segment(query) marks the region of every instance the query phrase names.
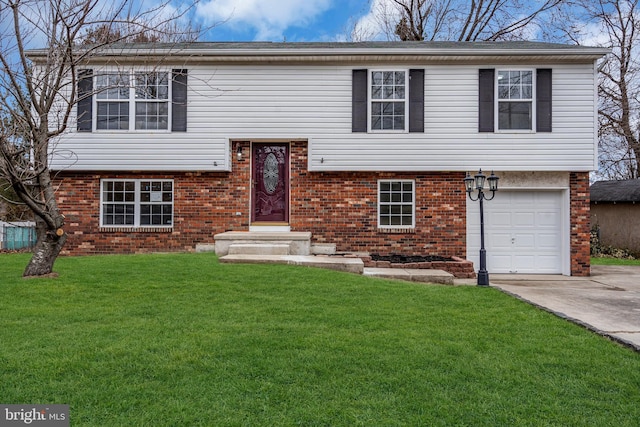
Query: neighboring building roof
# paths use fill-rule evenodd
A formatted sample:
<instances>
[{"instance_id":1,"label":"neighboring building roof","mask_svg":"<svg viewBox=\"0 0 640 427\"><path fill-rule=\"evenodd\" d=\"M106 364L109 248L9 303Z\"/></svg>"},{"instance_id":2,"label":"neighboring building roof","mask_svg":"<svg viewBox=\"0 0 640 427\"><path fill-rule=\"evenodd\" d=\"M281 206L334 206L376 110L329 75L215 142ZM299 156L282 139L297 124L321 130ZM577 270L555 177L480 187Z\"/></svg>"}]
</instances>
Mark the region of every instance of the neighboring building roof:
<instances>
[{"instance_id":1,"label":"neighboring building roof","mask_svg":"<svg viewBox=\"0 0 640 427\"><path fill-rule=\"evenodd\" d=\"M145 57L174 56L200 60L239 57L249 60L264 58L293 58L299 60L316 60L320 58L330 58L344 60L376 60L393 58L403 60L412 61L424 59L444 61L459 60L479 60L498 57L505 59L525 57L532 60L549 59L568 61L592 61L601 57L611 51L605 48L525 41L488 42L416 41L404 42L201 42L179 43L121 43L102 48L93 53L92 57L108 58L113 56L138 58ZM35 49L28 52L28 56L35 60L46 60L47 49Z\"/></svg>"},{"instance_id":2,"label":"neighboring building roof","mask_svg":"<svg viewBox=\"0 0 640 427\"><path fill-rule=\"evenodd\" d=\"M590 194L591 202L598 203L631 203L640 202L640 179L631 179L633 180L611 181L599 181L590 186Z\"/></svg>"}]
</instances>

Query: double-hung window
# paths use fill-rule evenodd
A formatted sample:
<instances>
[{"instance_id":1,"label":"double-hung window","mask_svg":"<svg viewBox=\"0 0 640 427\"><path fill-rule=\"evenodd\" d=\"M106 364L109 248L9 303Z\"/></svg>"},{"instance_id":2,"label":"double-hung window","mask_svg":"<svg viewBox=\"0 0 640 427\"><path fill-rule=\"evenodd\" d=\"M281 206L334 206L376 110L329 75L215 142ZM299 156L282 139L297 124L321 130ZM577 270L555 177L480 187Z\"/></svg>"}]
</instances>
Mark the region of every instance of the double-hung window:
<instances>
[{"instance_id":1,"label":"double-hung window","mask_svg":"<svg viewBox=\"0 0 640 427\"><path fill-rule=\"evenodd\" d=\"M96 76L96 130L168 130L170 121L169 112L170 88L168 72L141 72L137 71L132 74L126 73L100 74ZM134 121L129 118L134 115Z\"/></svg>"},{"instance_id":2,"label":"double-hung window","mask_svg":"<svg viewBox=\"0 0 640 427\"><path fill-rule=\"evenodd\" d=\"M173 180L152 180L142 179L140 180L101 180L101 213L100 222L102 227L173 227Z\"/></svg>"},{"instance_id":3,"label":"double-hung window","mask_svg":"<svg viewBox=\"0 0 640 427\"><path fill-rule=\"evenodd\" d=\"M378 183L378 226L381 228L415 228L415 182L412 180L380 180Z\"/></svg>"},{"instance_id":4,"label":"double-hung window","mask_svg":"<svg viewBox=\"0 0 640 427\"><path fill-rule=\"evenodd\" d=\"M129 108L130 86L129 75L126 73L115 73L113 74L103 74L96 76L96 88L97 92L96 99L97 108L96 123L96 128L100 130L129 130Z\"/></svg>"},{"instance_id":5,"label":"double-hung window","mask_svg":"<svg viewBox=\"0 0 640 427\"><path fill-rule=\"evenodd\" d=\"M407 71L370 70L369 98L370 108L370 129L373 131L407 131L408 109Z\"/></svg>"},{"instance_id":6,"label":"double-hung window","mask_svg":"<svg viewBox=\"0 0 640 427\"><path fill-rule=\"evenodd\" d=\"M164 72L135 72L135 128L138 130L148 129L157 130L164 130L168 129L169 108L169 88L168 73Z\"/></svg>"},{"instance_id":7,"label":"double-hung window","mask_svg":"<svg viewBox=\"0 0 640 427\"><path fill-rule=\"evenodd\" d=\"M533 130L534 116L534 74L533 70L497 70L497 121L499 130Z\"/></svg>"}]
</instances>

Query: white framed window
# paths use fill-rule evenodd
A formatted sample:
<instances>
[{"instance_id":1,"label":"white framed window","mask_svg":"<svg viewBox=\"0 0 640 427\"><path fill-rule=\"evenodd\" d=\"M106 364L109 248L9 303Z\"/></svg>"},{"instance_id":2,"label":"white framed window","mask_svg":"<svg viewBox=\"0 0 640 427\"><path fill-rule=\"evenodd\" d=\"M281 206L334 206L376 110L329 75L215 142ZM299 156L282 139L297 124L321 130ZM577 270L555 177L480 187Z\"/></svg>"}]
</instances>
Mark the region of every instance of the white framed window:
<instances>
[{"instance_id":1,"label":"white framed window","mask_svg":"<svg viewBox=\"0 0 640 427\"><path fill-rule=\"evenodd\" d=\"M96 129L101 130L129 130L129 106L130 88L129 75L125 73L115 73L113 74L107 74L97 75L95 79L96 95Z\"/></svg>"},{"instance_id":2,"label":"white framed window","mask_svg":"<svg viewBox=\"0 0 640 427\"><path fill-rule=\"evenodd\" d=\"M496 105L497 110L495 115L497 123L497 130L520 131L534 131L533 125L535 122L535 108L534 104L535 84L535 74L534 70L502 70L498 69L496 73L496 96L497 100Z\"/></svg>"},{"instance_id":3,"label":"white framed window","mask_svg":"<svg viewBox=\"0 0 640 427\"><path fill-rule=\"evenodd\" d=\"M173 180L133 179L120 179L116 180L104 179L101 183L101 202L100 227L173 227Z\"/></svg>"},{"instance_id":4,"label":"white framed window","mask_svg":"<svg viewBox=\"0 0 640 427\"><path fill-rule=\"evenodd\" d=\"M171 89L169 72L163 71L134 71L126 72L99 74L95 76L95 86L96 90L95 103L95 130L140 130L169 131Z\"/></svg>"},{"instance_id":5,"label":"white framed window","mask_svg":"<svg viewBox=\"0 0 640 427\"><path fill-rule=\"evenodd\" d=\"M135 72L135 129L167 130L169 121L169 76L167 72Z\"/></svg>"},{"instance_id":6,"label":"white framed window","mask_svg":"<svg viewBox=\"0 0 640 427\"><path fill-rule=\"evenodd\" d=\"M408 128L408 70L369 70L369 88L368 93L370 109L369 107L369 129L372 131L387 131L406 132Z\"/></svg>"},{"instance_id":7,"label":"white framed window","mask_svg":"<svg viewBox=\"0 0 640 427\"><path fill-rule=\"evenodd\" d=\"M378 180L378 227L383 228L415 228L415 180Z\"/></svg>"}]
</instances>

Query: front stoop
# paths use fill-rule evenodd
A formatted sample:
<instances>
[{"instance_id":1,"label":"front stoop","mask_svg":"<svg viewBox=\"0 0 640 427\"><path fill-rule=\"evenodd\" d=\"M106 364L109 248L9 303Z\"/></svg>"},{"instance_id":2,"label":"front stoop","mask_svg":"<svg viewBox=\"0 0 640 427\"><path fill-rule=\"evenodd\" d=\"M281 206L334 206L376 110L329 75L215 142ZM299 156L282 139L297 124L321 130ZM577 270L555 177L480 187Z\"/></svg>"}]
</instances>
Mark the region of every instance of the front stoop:
<instances>
[{"instance_id":1,"label":"front stoop","mask_svg":"<svg viewBox=\"0 0 640 427\"><path fill-rule=\"evenodd\" d=\"M221 258L230 254L235 255L309 255L311 252L311 232L248 232L232 231L218 234L214 236L215 244L215 252L217 256ZM288 247L288 251L283 250L286 245Z\"/></svg>"},{"instance_id":2,"label":"front stoop","mask_svg":"<svg viewBox=\"0 0 640 427\"><path fill-rule=\"evenodd\" d=\"M271 263L313 267L329 269L359 274L363 274L364 268L364 264L361 259L357 258L330 257L322 256L286 255L256 255L240 254L234 255L230 254L219 258L220 263L235 263L258 264Z\"/></svg>"},{"instance_id":3,"label":"front stoop","mask_svg":"<svg viewBox=\"0 0 640 427\"><path fill-rule=\"evenodd\" d=\"M230 255L290 255L290 250L291 242L284 242L280 244L268 243L233 243L229 246L228 253Z\"/></svg>"}]
</instances>

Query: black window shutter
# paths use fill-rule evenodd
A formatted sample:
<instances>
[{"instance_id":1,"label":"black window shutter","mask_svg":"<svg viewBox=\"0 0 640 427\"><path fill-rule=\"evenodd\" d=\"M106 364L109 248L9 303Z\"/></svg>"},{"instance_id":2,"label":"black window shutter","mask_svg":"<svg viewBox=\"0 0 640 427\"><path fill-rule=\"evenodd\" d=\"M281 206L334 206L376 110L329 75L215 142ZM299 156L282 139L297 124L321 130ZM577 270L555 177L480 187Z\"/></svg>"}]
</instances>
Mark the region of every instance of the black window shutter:
<instances>
[{"instance_id":1,"label":"black window shutter","mask_svg":"<svg viewBox=\"0 0 640 427\"><path fill-rule=\"evenodd\" d=\"M552 132L552 69L537 69L536 74L536 132Z\"/></svg>"},{"instance_id":2,"label":"black window shutter","mask_svg":"<svg viewBox=\"0 0 640 427\"><path fill-rule=\"evenodd\" d=\"M367 92L368 70L364 69L365 70L352 70L352 132L367 132L368 98Z\"/></svg>"},{"instance_id":3,"label":"black window shutter","mask_svg":"<svg viewBox=\"0 0 640 427\"><path fill-rule=\"evenodd\" d=\"M479 132L494 132L494 89L495 69L479 69Z\"/></svg>"},{"instance_id":4,"label":"black window shutter","mask_svg":"<svg viewBox=\"0 0 640 427\"><path fill-rule=\"evenodd\" d=\"M424 132L424 69L413 69L409 71L409 132Z\"/></svg>"},{"instance_id":5,"label":"black window shutter","mask_svg":"<svg viewBox=\"0 0 640 427\"><path fill-rule=\"evenodd\" d=\"M175 132L187 132L187 69L174 69L172 72L172 123L171 130Z\"/></svg>"},{"instance_id":6,"label":"black window shutter","mask_svg":"<svg viewBox=\"0 0 640 427\"><path fill-rule=\"evenodd\" d=\"M93 76L92 69L82 69L78 71L77 96L78 96L77 107L77 132L92 132L92 110L93 98L92 94L93 90Z\"/></svg>"}]
</instances>

